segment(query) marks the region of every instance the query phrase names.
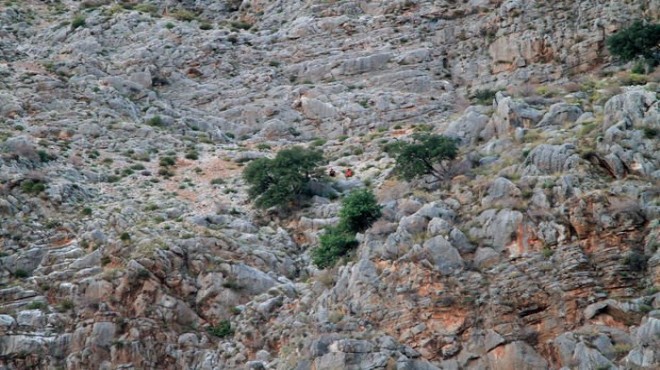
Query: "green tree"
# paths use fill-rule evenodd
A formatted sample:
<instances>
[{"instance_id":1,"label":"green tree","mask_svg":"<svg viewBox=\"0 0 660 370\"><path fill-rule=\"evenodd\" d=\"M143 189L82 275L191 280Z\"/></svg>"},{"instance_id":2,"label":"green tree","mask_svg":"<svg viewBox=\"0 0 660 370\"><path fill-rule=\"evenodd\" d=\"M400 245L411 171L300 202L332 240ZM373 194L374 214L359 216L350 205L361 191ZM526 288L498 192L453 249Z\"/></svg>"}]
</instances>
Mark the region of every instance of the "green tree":
<instances>
[{"instance_id":1,"label":"green tree","mask_svg":"<svg viewBox=\"0 0 660 370\"><path fill-rule=\"evenodd\" d=\"M639 19L630 26L617 32L609 37L606 42L609 52L625 61L629 61L642 56L648 62L656 61L660 58L658 54L660 53L660 24L646 24Z\"/></svg>"},{"instance_id":2,"label":"green tree","mask_svg":"<svg viewBox=\"0 0 660 370\"><path fill-rule=\"evenodd\" d=\"M245 169L243 173L244 178L250 186L248 193L255 200L255 204L259 207L266 208L276 206L283 206L308 194L308 188L310 181L323 179L323 173L318 167L325 162L322 153L318 151L305 149L301 147L295 146L289 149L280 150L274 159L262 158L252 161Z\"/></svg>"},{"instance_id":3,"label":"green tree","mask_svg":"<svg viewBox=\"0 0 660 370\"><path fill-rule=\"evenodd\" d=\"M352 192L342 200L342 208L339 213L341 221L341 225L348 230L355 232L362 232L371 226L381 215L381 207L378 203L375 196L371 190L367 189L360 189Z\"/></svg>"},{"instance_id":4,"label":"green tree","mask_svg":"<svg viewBox=\"0 0 660 370\"><path fill-rule=\"evenodd\" d=\"M339 259L347 254L351 250L358 246L358 242L355 238L354 234L340 225L336 227L330 227L326 228L324 233L319 238L320 242L320 246L313 250L311 254L313 263L320 268L325 268L334 266Z\"/></svg>"},{"instance_id":5,"label":"green tree","mask_svg":"<svg viewBox=\"0 0 660 370\"><path fill-rule=\"evenodd\" d=\"M417 133L412 136L413 142L402 142L392 149L396 156L395 172L402 178L406 180L411 180L417 177L425 175L432 175L438 181L445 181L449 173L448 162L456 158L458 151L456 140L442 135L438 135L422 133Z\"/></svg>"}]
</instances>

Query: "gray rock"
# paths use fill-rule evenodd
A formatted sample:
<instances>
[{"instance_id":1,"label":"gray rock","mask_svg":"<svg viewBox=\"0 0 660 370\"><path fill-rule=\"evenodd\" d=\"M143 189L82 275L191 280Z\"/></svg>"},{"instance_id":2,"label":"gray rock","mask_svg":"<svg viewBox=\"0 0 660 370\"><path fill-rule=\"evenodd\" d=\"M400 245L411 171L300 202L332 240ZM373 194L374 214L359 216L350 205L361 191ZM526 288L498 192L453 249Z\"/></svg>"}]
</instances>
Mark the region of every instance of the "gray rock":
<instances>
[{"instance_id":1,"label":"gray rock","mask_svg":"<svg viewBox=\"0 0 660 370\"><path fill-rule=\"evenodd\" d=\"M452 225L444 219L437 217L428 222L427 228L427 232L429 236L435 236L439 235L446 236L449 234L452 229Z\"/></svg>"},{"instance_id":2,"label":"gray rock","mask_svg":"<svg viewBox=\"0 0 660 370\"><path fill-rule=\"evenodd\" d=\"M8 315L3 314L1 315L0 316L0 331L5 331L12 330L16 325L16 321L13 317Z\"/></svg>"},{"instance_id":3,"label":"gray rock","mask_svg":"<svg viewBox=\"0 0 660 370\"><path fill-rule=\"evenodd\" d=\"M490 208L498 205L514 207L520 200L521 192L516 185L506 178L499 177L491 184L487 192L487 195L482 199L481 203L484 208Z\"/></svg>"},{"instance_id":4,"label":"gray rock","mask_svg":"<svg viewBox=\"0 0 660 370\"><path fill-rule=\"evenodd\" d=\"M651 347L660 348L660 319L652 317L647 317L642 320L642 322L635 332L634 337L634 341L636 345L640 346L647 346Z\"/></svg>"},{"instance_id":5,"label":"gray rock","mask_svg":"<svg viewBox=\"0 0 660 370\"><path fill-rule=\"evenodd\" d=\"M501 93L498 93L495 100L496 104L496 110L488 124L491 134L483 133L484 139L488 140L495 136L499 138L507 138L511 136L516 128L521 127L534 127L542 118L542 113L534 108L529 107L526 103L512 100L514 99L505 96Z\"/></svg>"},{"instance_id":6,"label":"gray rock","mask_svg":"<svg viewBox=\"0 0 660 370\"><path fill-rule=\"evenodd\" d=\"M526 158L525 163L524 175L536 175L553 174L559 172L567 172L577 167L580 160L579 156L576 152L576 148L572 145L568 144L558 145L554 145L542 144L533 149Z\"/></svg>"},{"instance_id":7,"label":"gray rock","mask_svg":"<svg viewBox=\"0 0 660 370\"><path fill-rule=\"evenodd\" d=\"M476 251L474 258L474 263L477 268L481 270L487 269L499 261L499 255L496 251L491 248L487 247L479 247Z\"/></svg>"},{"instance_id":8,"label":"gray rock","mask_svg":"<svg viewBox=\"0 0 660 370\"><path fill-rule=\"evenodd\" d=\"M459 138L464 144L476 144L481 137L481 133L487 125L490 118L477 107L468 107L461 117L455 121L451 122L443 134L445 135Z\"/></svg>"},{"instance_id":9,"label":"gray rock","mask_svg":"<svg viewBox=\"0 0 660 370\"><path fill-rule=\"evenodd\" d=\"M399 223L398 230L406 232L413 235L425 232L429 222L427 218L425 217L414 215L409 216L402 217Z\"/></svg>"},{"instance_id":10,"label":"gray rock","mask_svg":"<svg viewBox=\"0 0 660 370\"><path fill-rule=\"evenodd\" d=\"M346 75L359 74L373 71L381 68L385 66L389 61L393 57L391 53L385 52L387 53L380 53L358 58L346 60L341 67L341 73Z\"/></svg>"},{"instance_id":11,"label":"gray rock","mask_svg":"<svg viewBox=\"0 0 660 370\"><path fill-rule=\"evenodd\" d=\"M487 358L491 370L508 370L512 369L525 370L540 370L549 368L547 361L540 356L531 346L524 342L518 341L506 344L500 351L496 348L488 353Z\"/></svg>"},{"instance_id":12,"label":"gray rock","mask_svg":"<svg viewBox=\"0 0 660 370\"><path fill-rule=\"evenodd\" d=\"M624 128L630 128L635 124L640 123L645 116L647 111L656 100L656 94L652 92L641 89L635 89L615 96L609 99L605 105L604 114L603 131L616 124Z\"/></svg>"},{"instance_id":13,"label":"gray rock","mask_svg":"<svg viewBox=\"0 0 660 370\"><path fill-rule=\"evenodd\" d=\"M545 114L543 118L538 124L539 127L559 125L560 126L566 123L572 123L576 121L583 113L581 108L575 105L564 103L558 103L551 106L549 111Z\"/></svg>"},{"instance_id":14,"label":"gray rock","mask_svg":"<svg viewBox=\"0 0 660 370\"><path fill-rule=\"evenodd\" d=\"M426 253L428 253L429 259L438 269L442 273L446 275L452 274L454 272L463 268L464 263L462 258L456 249L442 236L436 236L426 241L423 246Z\"/></svg>"},{"instance_id":15,"label":"gray rock","mask_svg":"<svg viewBox=\"0 0 660 370\"><path fill-rule=\"evenodd\" d=\"M22 327L26 327L32 330L36 330L40 329L44 327L46 323L46 316L41 310L37 309L33 309L19 312L16 319L17 324Z\"/></svg>"},{"instance_id":16,"label":"gray rock","mask_svg":"<svg viewBox=\"0 0 660 370\"><path fill-rule=\"evenodd\" d=\"M328 347L330 352L360 353L366 353L374 351L374 346L369 342L364 340L348 339L343 339L334 342Z\"/></svg>"},{"instance_id":17,"label":"gray rock","mask_svg":"<svg viewBox=\"0 0 660 370\"><path fill-rule=\"evenodd\" d=\"M575 349L570 364L577 364L576 368L580 370L588 370L600 368L613 368L614 364L610 361L597 350L588 346L583 342L578 342L575 347Z\"/></svg>"}]
</instances>

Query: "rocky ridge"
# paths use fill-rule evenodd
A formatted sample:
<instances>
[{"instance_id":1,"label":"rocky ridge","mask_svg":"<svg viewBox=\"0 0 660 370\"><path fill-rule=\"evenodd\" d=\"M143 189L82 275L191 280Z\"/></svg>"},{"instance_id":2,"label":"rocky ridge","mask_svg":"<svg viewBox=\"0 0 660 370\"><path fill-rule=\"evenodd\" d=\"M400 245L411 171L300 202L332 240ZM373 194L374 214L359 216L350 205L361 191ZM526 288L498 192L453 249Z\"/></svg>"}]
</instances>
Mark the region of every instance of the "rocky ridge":
<instances>
[{"instance_id":1,"label":"rocky ridge","mask_svg":"<svg viewBox=\"0 0 660 370\"><path fill-rule=\"evenodd\" d=\"M660 253L658 247L660 204L660 104L657 73L640 82L609 60L602 41L627 21L643 16L658 20L658 1L623 2L423 1L342 2L86 1L25 1L0 4L0 149L0 369L433 369L654 368L660 365ZM360 247L344 266L318 272L308 257L323 227L336 223L339 204L329 193L314 197L306 207L291 214L253 210L240 175L243 164L294 143L322 148L334 168L353 167L358 176L333 182L336 195L367 185L374 188L383 206L383 218L359 237ZM394 161L386 152L386 144L422 130L461 138L461 161L451 182L439 188L400 182L390 175ZM478 91L507 89L481 100Z\"/></svg>"}]
</instances>

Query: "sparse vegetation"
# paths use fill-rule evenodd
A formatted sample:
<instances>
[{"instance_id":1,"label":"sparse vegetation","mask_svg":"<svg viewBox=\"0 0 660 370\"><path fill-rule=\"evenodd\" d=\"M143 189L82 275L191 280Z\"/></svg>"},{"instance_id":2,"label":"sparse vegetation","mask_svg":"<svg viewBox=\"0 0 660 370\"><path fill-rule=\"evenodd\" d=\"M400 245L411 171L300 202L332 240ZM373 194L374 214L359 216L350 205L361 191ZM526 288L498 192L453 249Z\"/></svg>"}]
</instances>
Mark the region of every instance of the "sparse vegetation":
<instances>
[{"instance_id":1,"label":"sparse vegetation","mask_svg":"<svg viewBox=\"0 0 660 370\"><path fill-rule=\"evenodd\" d=\"M221 321L218 325L207 328L207 332L212 335L220 338L224 338L229 336L233 336L234 331L231 325L230 321L225 319Z\"/></svg>"},{"instance_id":2,"label":"sparse vegetation","mask_svg":"<svg viewBox=\"0 0 660 370\"><path fill-rule=\"evenodd\" d=\"M163 121L161 117L162 116L157 115L148 119L146 122L147 125L155 127L159 127L163 126Z\"/></svg>"},{"instance_id":3,"label":"sparse vegetation","mask_svg":"<svg viewBox=\"0 0 660 370\"><path fill-rule=\"evenodd\" d=\"M73 18L70 25L72 30L74 30L81 27L85 27L86 25L86 18L82 15L78 14L80 15L73 16L75 17Z\"/></svg>"},{"instance_id":4,"label":"sparse vegetation","mask_svg":"<svg viewBox=\"0 0 660 370\"><path fill-rule=\"evenodd\" d=\"M39 180L33 180L27 179L29 180L24 180L21 184L21 189L24 193L29 194L38 194L46 190L46 185L42 182Z\"/></svg>"},{"instance_id":5,"label":"sparse vegetation","mask_svg":"<svg viewBox=\"0 0 660 370\"><path fill-rule=\"evenodd\" d=\"M496 95L497 91L488 89L484 89L482 90L476 90L472 96L470 97L472 101L478 104L485 105L491 105Z\"/></svg>"},{"instance_id":6,"label":"sparse vegetation","mask_svg":"<svg viewBox=\"0 0 660 370\"><path fill-rule=\"evenodd\" d=\"M13 272L13 276L20 279L29 277L31 275L25 270L21 269L17 269Z\"/></svg>"}]
</instances>

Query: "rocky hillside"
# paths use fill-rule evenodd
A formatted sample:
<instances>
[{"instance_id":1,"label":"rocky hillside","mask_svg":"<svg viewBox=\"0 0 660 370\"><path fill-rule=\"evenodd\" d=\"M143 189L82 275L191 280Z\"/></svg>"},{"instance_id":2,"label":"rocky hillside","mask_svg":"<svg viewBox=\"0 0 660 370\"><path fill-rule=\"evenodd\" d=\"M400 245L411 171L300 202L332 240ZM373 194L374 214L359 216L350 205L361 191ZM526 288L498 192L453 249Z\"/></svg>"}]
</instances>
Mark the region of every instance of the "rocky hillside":
<instances>
[{"instance_id":1,"label":"rocky hillside","mask_svg":"<svg viewBox=\"0 0 660 370\"><path fill-rule=\"evenodd\" d=\"M640 76L612 60L605 47L606 37L637 18L660 19L660 1L385 0L381 1L201 0L0 0L0 369L199 369L387 369L410 370L445 369L658 369L660 365L660 72ZM357 176L333 178L331 197L316 196L292 212L255 209L241 174L246 163L295 144L322 150L333 169L353 168ZM383 217L359 237L358 250L335 268L318 270L310 260L324 226L337 224L341 195L363 186L373 189L383 207ZM420 130L460 138L460 152L451 181L432 186L423 181L404 182L392 174L395 161L386 148Z\"/></svg>"}]
</instances>

